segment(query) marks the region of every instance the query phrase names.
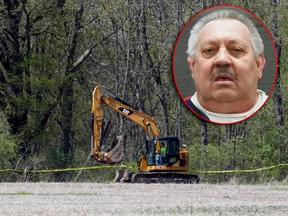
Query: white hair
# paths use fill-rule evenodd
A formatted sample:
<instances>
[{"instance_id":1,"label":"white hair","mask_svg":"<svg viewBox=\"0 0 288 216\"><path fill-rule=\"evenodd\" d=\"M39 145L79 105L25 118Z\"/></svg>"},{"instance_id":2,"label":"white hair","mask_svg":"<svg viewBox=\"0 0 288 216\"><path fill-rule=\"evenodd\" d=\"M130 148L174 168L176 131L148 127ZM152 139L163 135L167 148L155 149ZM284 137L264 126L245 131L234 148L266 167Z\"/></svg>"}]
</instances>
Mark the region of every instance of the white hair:
<instances>
[{"instance_id":1,"label":"white hair","mask_svg":"<svg viewBox=\"0 0 288 216\"><path fill-rule=\"evenodd\" d=\"M189 57L194 57L199 38L199 34L202 28L209 22L213 20L222 19L234 19L239 21L245 25L248 29L250 33L250 38L255 57L256 57L264 53L264 45L260 35L257 29L251 20L245 16L240 13L233 10L218 10L216 11L211 13L205 16L198 21L197 22L194 26L190 32L190 36L188 42L188 46L187 53Z\"/></svg>"}]
</instances>

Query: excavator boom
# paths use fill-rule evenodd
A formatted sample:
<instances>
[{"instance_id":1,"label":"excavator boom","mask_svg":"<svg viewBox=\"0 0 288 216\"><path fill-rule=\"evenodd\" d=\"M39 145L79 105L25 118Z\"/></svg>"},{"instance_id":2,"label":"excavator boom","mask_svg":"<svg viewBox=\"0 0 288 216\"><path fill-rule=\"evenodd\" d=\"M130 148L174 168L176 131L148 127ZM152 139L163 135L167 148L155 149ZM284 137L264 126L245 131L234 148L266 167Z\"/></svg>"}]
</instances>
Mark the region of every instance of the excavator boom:
<instances>
[{"instance_id":1,"label":"excavator boom","mask_svg":"<svg viewBox=\"0 0 288 216\"><path fill-rule=\"evenodd\" d=\"M100 85L97 85L94 89L92 97L92 122L93 126L91 142L91 156L95 157L98 161L106 163L113 164L121 162L123 155L121 152L123 152L123 144L124 140L122 136L118 136L114 143L113 148L108 152L101 151L100 147L102 143L103 137L103 106L105 105L109 107L142 127L147 135L147 139L151 139L155 137L159 136L160 132L157 126L157 122L153 118L138 110L134 108L114 95L108 90Z\"/></svg>"}]
</instances>

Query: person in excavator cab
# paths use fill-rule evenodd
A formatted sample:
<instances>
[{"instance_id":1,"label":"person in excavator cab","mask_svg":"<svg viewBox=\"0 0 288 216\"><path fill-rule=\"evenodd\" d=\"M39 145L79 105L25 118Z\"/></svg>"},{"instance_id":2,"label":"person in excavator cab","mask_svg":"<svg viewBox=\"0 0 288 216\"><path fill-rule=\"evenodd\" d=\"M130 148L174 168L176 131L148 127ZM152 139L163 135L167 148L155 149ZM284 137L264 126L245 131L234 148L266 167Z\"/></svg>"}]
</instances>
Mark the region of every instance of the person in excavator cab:
<instances>
[{"instance_id":1,"label":"person in excavator cab","mask_svg":"<svg viewBox=\"0 0 288 216\"><path fill-rule=\"evenodd\" d=\"M161 146L160 151L159 149L156 155L156 165L161 165L165 164L165 159L167 148L165 144L166 143L161 142Z\"/></svg>"}]
</instances>

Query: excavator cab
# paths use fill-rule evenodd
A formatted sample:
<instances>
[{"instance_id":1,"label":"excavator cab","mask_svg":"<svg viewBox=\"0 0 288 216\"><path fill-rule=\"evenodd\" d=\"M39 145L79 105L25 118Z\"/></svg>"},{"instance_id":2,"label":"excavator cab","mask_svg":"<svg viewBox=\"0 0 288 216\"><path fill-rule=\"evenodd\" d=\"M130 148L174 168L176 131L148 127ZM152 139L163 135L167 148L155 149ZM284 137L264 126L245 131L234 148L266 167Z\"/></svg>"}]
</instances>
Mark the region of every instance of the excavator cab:
<instances>
[{"instance_id":1,"label":"excavator cab","mask_svg":"<svg viewBox=\"0 0 288 216\"><path fill-rule=\"evenodd\" d=\"M147 151L148 165L149 166L160 165L171 166L179 160L179 154L180 148L179 139L176 137L160 137L153 140L148 141ZM157 162L157 158L158 158L161 157L161 162Z\"/></svg>"}]
</instances>

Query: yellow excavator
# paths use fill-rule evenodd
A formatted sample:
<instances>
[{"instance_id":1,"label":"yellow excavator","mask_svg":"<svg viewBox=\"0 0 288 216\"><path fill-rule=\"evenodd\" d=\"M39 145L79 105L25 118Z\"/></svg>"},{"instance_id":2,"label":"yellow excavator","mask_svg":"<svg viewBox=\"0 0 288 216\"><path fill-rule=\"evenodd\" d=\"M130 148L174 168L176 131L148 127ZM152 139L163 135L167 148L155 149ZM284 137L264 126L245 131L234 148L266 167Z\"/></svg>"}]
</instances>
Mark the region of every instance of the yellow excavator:
<instances>
[{"instance_id":1,"label":"yellow excavator","mask_svg":"<svg viewBox=\"0 0 288 216\"><path fill-rule=\"evenodd\" d=\"M195 183L199 182L199 178L196 174L188 173L189 168L188 163L190 157L185 145L180 146L180 143L178 137L171 136L167 137L161 137L156 121L148 115L138 110L116 96L103 86L97 85L94 89L92 97L92 122L91 145L91 156L101 163L114 164L119 164L122 160L124 156L124 145L125 139L121 136L117 136L116 140L113 142L108 150L103 151L102 147L105 143L112 126L111 120L104 128L104 105L119 113L143 128L146 134L146 141L144 147L145 153L139 158L138 172L128 173L127 169L118 170L114 182L148 183Z\"/></svg>"}]
</instances>

